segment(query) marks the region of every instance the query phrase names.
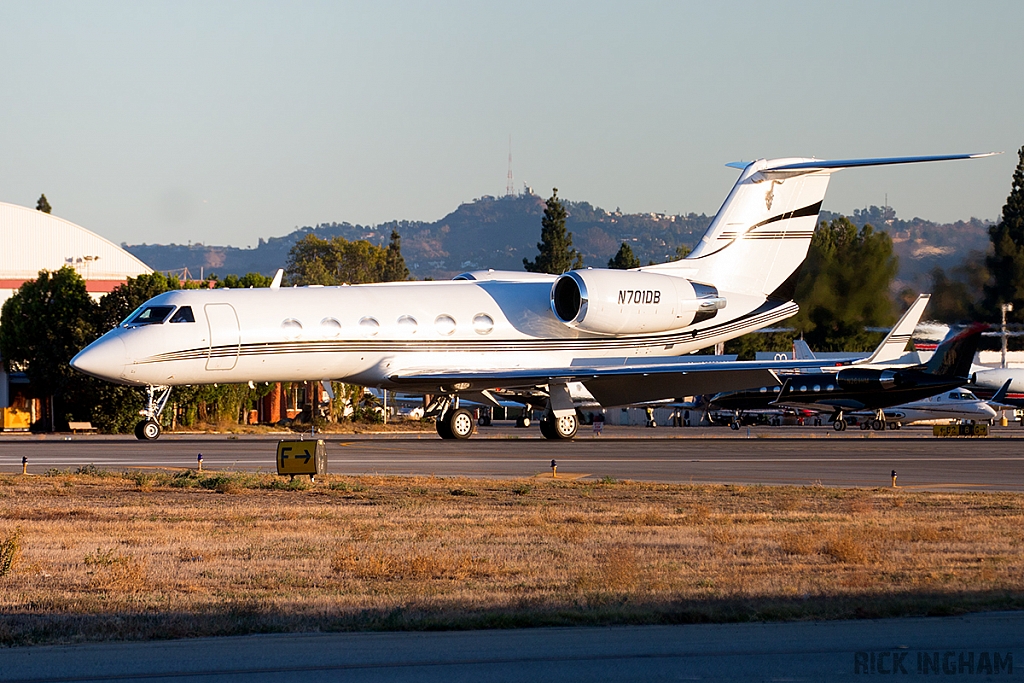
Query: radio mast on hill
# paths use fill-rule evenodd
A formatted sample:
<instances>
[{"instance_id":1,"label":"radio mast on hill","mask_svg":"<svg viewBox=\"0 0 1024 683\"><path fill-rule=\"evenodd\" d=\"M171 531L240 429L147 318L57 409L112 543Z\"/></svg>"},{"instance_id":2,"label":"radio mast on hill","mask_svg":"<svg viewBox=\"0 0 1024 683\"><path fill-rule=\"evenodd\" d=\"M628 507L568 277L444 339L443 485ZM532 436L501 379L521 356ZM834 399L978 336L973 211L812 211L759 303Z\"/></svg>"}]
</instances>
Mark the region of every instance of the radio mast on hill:
<instances>
[{"instance_id":1,"label":"radio mast on hill","mask_svg":"<svg viewBox=\"0 0 1024 683\"><path fill-rule=\"evenodd\" d=\"M508 167L506 193L505 197L510 197L514 195L514 185L513 176L512 159L511 136L509 134L509 146Z\"/></svg>"}]
</instances>

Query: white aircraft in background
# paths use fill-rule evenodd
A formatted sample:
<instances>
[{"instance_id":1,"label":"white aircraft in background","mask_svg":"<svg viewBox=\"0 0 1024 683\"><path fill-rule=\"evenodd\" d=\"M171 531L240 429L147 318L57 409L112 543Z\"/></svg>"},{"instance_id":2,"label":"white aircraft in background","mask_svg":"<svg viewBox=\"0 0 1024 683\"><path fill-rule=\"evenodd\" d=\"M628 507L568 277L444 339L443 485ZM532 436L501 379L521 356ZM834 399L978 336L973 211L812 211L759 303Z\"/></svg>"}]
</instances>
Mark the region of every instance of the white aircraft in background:
<instances>
[{"instance_id":1,"label":"white aircraft in background","mask_svg":"<svg viewBox=\"0 0 1024 683\"><path fill-rule=\"evenodd\" d=\"M995 404L1017 408L1024 408L1024 368L990 368L983 366L977 365L972 368L971 381L966 387Z\"/></svg>"},{"instance_id":2,"label":"white aircraft in background","mask_svg":"<svg viewBox=\"0 0 1024 683\"><path fill-rule=\"evenodd\" d=\"M974 158L988 154L961 154L924 157L823 161L805 157L730 163L742 173L694 251L685 259L626 271L587 268L556 275L484 271L463 274L448 282L405 282L333 287L280 288L280 271L270 289L172 291L152 298L118 326L88 346L70 362L76 370L113 382L146 387L148 400L135 434L141 439L156 439L160 433L159 416L174 385L223 383L332 380L437 396L428 413L437 415L437 431L442 438L469 438L474 426L471 412L459 406L460 396L495 405L491 389L546 391L549 403L540 427L545 437L571 439L577 431L576 411L567 384L579 380L601 405L608 407L775 383L772 367L799 367L799 362L712 363L674 358L784 320L799 310L792 298L798 270L807 252L831 174L843 168Z\"/></svg>"},{"instance_id":3,"label":"white aircraft in background","mask_svg":"<svg viewBox=\"0 0 1024 683\"><path fill-rule=\"evenodd\" d=\"M944 424L954 422L969 422L988 423L996 417L996 412L987 401L980 399L971 392L963 388L941 393L931 397L884 409L885 424L891 429L897 429L904 425L916 423ZM861 429L868 429L876 416L874 412L862 413L852 413L865 418L861 423Z\"/></svg>"}]
</instances>

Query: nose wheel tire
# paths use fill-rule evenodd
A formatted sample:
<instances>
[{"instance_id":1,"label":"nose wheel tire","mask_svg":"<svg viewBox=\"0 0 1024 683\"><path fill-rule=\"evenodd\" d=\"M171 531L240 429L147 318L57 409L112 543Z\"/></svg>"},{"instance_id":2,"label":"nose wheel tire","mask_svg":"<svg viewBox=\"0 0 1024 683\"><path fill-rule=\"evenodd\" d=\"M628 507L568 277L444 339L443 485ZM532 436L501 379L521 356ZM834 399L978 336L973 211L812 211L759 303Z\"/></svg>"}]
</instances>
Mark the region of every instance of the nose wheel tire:
<instances>
[{"instance_id":1,"label":"nose wheel tire","mask_svg":"<svg viewBox=\"0 0 1024 683\"><path fill-rule=\"evenodd\" d=\"M847 423L845 419L840 419L833 422L833 429L838 432L845 431L847 427Z\"/></svg>"},{"instance_id":2,"label":"nose wheel tire","mask_svg":"<svg viewBox=\"0 0 1024 683\"><path fill-rule=\"evenodd\" d=\"M145 441L149 441L156 440L161 435L161 427L157 421L151 419L139 422L136 426L134 432L137 439Z\"/></svg>"}]
</instances>

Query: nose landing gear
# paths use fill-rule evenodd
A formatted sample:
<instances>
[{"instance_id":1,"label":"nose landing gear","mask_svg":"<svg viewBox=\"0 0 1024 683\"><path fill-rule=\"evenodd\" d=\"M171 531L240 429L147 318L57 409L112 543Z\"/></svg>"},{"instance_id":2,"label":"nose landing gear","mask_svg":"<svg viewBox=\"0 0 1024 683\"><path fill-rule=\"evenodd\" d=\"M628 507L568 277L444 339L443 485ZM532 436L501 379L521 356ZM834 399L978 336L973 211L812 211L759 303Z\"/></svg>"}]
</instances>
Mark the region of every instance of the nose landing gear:
<instances>
[{"instance_id":1,"label":"nose landing gear","mask_svg":"<svg viewBox=\"0 0 1024 683\"><path fill-rule=\"evenodd\" d=\"M540 422L540 429L543 436L548 439L557 440L566 440L571 439L576 435L578 428L578 420L575 414L564 415L559 417L549 410L547 410Z\"/></svg>"},{"instance_id":2,"label":"nose landing gear","mask_svg":"<svg viewBox=\"0 0 1024 683\"><path fill-rule=\"evenodd\" d=\"M171 386L147 386L146 407L139 413L145 418L135 426L134 433L137 439L145 441L150 441L158 439L162 431L159 421L160 416L165 408L171 393Z\"/></svg>"}]
</instances>

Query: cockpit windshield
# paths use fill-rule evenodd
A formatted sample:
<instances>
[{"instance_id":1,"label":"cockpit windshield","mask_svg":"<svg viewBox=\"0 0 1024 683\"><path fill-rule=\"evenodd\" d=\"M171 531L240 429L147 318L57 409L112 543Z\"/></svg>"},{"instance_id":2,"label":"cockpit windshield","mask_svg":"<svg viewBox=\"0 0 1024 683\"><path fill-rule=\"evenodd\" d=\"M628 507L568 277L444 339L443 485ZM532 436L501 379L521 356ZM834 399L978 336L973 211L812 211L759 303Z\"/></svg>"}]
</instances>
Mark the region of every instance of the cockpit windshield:
<instances>
[{"instance_id":1,"label":"cockpit windshield","mask_svg":"<svg viewBox=\"0 0 1024 683\"><path fill-rule=\"evenodd\" d=\"M170 323L194 323L195 321L194 315L191 306L181 306L170 319Z\"/></svg>"},{"instance_id":2,"label":"cockpit windshield","mask_svg":"<svg viewBox=\"0 0 1024 683\"><path fill-rule=\"evenodd\" d=\"M956 391L949 393L948 398L955 400L965 400L978 401L977 397L972 393L968 391Z\"/></svg>"},{"instance_id":3,"label":"cockpit windshield","mask_svg":"<svg viewBox=\"0 0 1024 683\"><path fill-rule=\"evenodd\" d=\"M174 306L147 306L134 316L127 321L126 325L139 325L160 324L164 322L174 309Z\"/></svg>"}]
</instances>

